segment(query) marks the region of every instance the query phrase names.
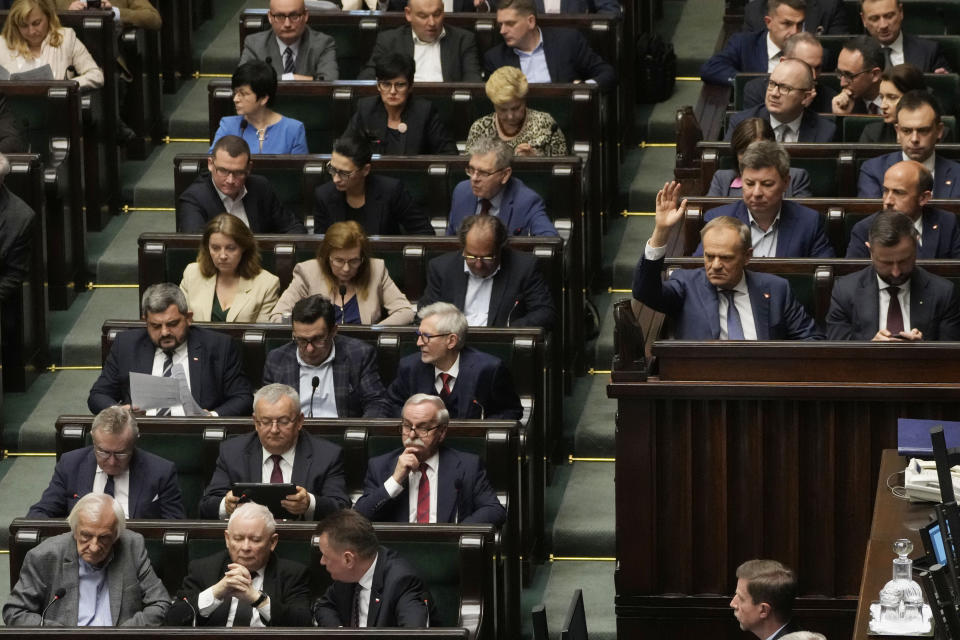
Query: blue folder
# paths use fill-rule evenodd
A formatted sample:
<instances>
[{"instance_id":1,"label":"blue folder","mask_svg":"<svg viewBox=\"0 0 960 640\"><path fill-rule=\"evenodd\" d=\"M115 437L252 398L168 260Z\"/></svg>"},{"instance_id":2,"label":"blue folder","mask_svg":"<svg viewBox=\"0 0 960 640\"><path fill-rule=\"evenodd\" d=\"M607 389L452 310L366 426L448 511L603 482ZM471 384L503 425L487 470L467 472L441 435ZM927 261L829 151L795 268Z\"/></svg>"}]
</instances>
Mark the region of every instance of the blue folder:
<instances>
[{"instance_id":1,"label":"blue folder","mask_svg":"<svg viewBox=\"0 0 960 640\"><path fill-rule=\"evenodd\" d=\"M943 425L947 448L960 447L960 422L954 421L933 420L900 418L898 422L898 452L902 456L933 459L933 453L930 435L930 429L939 425Z\"/></svg>"}]
</instances>

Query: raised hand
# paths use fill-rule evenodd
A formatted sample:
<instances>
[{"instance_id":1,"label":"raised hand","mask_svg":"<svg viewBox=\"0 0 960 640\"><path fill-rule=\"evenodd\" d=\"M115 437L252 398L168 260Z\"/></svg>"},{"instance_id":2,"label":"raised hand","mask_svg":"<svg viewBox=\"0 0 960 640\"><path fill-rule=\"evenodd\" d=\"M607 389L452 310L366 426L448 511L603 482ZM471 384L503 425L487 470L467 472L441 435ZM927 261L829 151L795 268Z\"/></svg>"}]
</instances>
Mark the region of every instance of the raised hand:
<instances>
[{"instance_id":1,"label":"raised hand","mask_svg":"<svg viewBox=\"0 0 960 640\"><path fill-rule=\"evenodd\" d=\"M671 229L684 218L687 208L687 198L678 203L681 193L681 186L679 182L672 181L665 184L663 188L656 195L656 209L655 226L651 241L651 246L660 247L666 244Z\"/></svg>"}]
</instances>

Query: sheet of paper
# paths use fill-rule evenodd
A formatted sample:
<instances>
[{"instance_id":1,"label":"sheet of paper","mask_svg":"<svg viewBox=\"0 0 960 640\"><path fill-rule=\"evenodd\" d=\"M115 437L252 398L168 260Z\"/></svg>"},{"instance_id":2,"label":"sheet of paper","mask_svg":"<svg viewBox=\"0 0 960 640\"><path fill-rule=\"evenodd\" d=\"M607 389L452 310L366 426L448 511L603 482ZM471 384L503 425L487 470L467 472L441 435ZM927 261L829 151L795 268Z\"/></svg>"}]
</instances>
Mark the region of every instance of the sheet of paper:
<instances>
[{"instance_id":1,"label":"sheet of paper","mask_svg":"<svg viewBox=\"0 0 960 640\"><path fill-rule=\"evenodd\" d=\"M131 401L132 405L143 410L156 409L171 407L181 403L180 384L176 378L156 376L142 373L130 372L129 377Z\"/></svg>"},{"instance_id":2,"label":"sheet of paper","mask_svg":"<svg viewBox=\"0 0 960 640\"><path fill-rule=\"evenodd\" d=\"M182 404L185 416L190 416L205 415L204 411L198 405L192 395L188 386L184 370L182 364L175 364L171 372L172 377L178 381L180 404Z\"/></svg>"}]
</instances>

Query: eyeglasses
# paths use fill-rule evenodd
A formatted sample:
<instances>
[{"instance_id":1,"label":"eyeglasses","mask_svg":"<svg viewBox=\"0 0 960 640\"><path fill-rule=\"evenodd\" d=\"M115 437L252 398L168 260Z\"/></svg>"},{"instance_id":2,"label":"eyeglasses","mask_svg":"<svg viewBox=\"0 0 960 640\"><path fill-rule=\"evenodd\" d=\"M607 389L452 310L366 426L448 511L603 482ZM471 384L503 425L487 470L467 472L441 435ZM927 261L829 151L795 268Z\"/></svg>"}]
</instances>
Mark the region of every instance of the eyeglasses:
<instances>
[{"instance_id":1,"label":"eyeglasses","mask_svg":"<svg viewBox=\"0 0 960 640\"><path fill-rule=\"evenodd\" d=\"M301 12L277 13L270 12L269 14L272 19L281 23L288 21L297 22L305 17L306 12L300 11Z\"/></svg>"},{"instance_id":2,"label":"eyeglasses","mask_svg":"<svg viewBox=\"0 0 960 640\"><path fill-rule=\"evenodd\" d=\"M363 261L363 257L359 258L346 259L340 258L330 258L330 263L336 268L341 269L345 266L348 266L352 269L359 267Z\"/></svg>"},{"instance_id":3,"label":"eyeglasses","mask_svg":"<svg viewBox=\"0 0 960 640\"><path fill-rule=\"evenodd\" d=\"M415 335L419 338L418 339L422 338L424 342L428 343L431 339L435 338L440 337L451 335L451 332L444 333L434 334L423 332L418 329L415 331Z\"/></svg>"},{"instance_id":4,"label":"eyeglasses","mask_svg":"<svg viewBox=\"0 0 960 640\"><path fill-rule=\"evenodd\" d=\"M128 451L106 451L95 446L94 449L96 457L102 460L110 459L111 456L120 461L128 459L133 454Z\"/></svg>"},{"instance_id":5,"label":"eyeglasses","mask_svg":"<svg viewBox=\"0 0 960 640\"><path fill-rule=\"evenodd\" d=\"M505 170L505 167L492 172L484 171L469 165L464 168L466 175L471 178L486 179L491 177Z\"/></svg>"},{"instance_id":6,"label":"eyeglasses","mask_svg":"<svg viewBox=\"0 0 960 640\"><path fill-rule=\"evenodd\" d=\"M340 177L342 180L346 180L350 178L360 170L356 169L352 171L346 171L338 169L331 164L328 164L326 168L327 173L333 177Z\"/></svg>"},{"instance_id":7,"label":"eyeglasses","mask_svg":"<svg viewBox=\"0 0 960 640\"><path fill-rule=\"evenodd\" d=\"M247 176L250 170L246 168L239 170L231 170L221 167L214 164L214 171L218 177L223 178L230 176L236 179L241 179Z\"/></svg>"},{"instance_id":8,"label":"eyeglasses","mask_svg":"<svg viewBox=\"0 0 960 640\"><path fill-rule=\"evenodd\" d=\"M861 71L856 73L851 73L847 71L841 71L839 70L835 73L843 80L852 81L861 75L871 70L869 69L865 69Z\"/></svg>"},{"instance_id":9,"label":"eyeglasses","mask_svg":"<svg viewBox=\"0 0 960 640\"><path fill-rule=\"evenodd\" d=\"M778 91L785 96L789 95L795 91L805 92L811 90L808 88L804 88L792 87L792 86L770 80L767 85L769 91Z\"/></svg>"},{"instance_id":10,"label":"eyeglasses","mask_svg":"<svg viewBox=\"0 0 960 640\"><path fill-rule=\"evenodd\" d=\"M476 256L464 253L465 254L461 254L466 261L479 262L486 264L491 264L497 260L498 256Z\"/></svg>"},{"instance_id":11,"label":"eyeglasses","mask_svg":"<svg viewBox=\"0 0 960 640\"><path fill-rule=\"evenodd\" d=\"M427 435L439 428L439 425L432 426L414 425L404 422L400 427L401 433L408 434L416 433L422 436Z\"/></svg>"},{"instance_id":12,"label":"eyeglasses","mask_svg":"<svg viewBox=\"0 0 960 640\"><path fill-rule=\"evenodd\" d=\"M295 418L284 417L269 419L260 419L255 417L254 421L258 426L271 428L276 426L283 428L290 426L295 422Z\"/></svg>"},{"instance_id":13,"label":"eyeglasses","mask_svg":"<svg viewBox=\"0 0 960 640\"><path fill-rule=\"evenodd\" d=\"M403 81L392 82L386 81L377 81L377 86L380 91L388 92L395 91L400 94L405 91L410 87L410 83Z\"/></svg>"},{"instance_id":14,"label":"eyeglasses","mask_svg":"<svg viewBox=\"0 0 960 640\"><path fill-rule=\"evenodd\" d=\"M330 342L330 338L326 337L320 337L306 338L295 336L294 335L293 340L299 348L304 349L309 345L316 349L322 349Z\"/></svg>"}]
</instances>

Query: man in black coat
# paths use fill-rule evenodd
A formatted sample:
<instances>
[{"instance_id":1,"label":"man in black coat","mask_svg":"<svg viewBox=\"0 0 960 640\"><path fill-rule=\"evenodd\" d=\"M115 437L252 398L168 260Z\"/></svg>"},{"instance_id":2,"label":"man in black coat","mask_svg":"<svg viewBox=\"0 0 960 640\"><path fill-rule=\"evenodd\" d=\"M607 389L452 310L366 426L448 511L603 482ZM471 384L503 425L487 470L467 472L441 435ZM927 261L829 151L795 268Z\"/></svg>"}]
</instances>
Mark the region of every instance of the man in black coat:
<instances>
[{"instance_id":1,"label":"man in black coat","mask_svg":"<svg viewBox=\"0 0 960 640\"><path fill-rule=\"evenodd\" d=\"M905 33L902 29L903 13L903 6L900 0L861 0L861 18L865 29L882 47L886 68L899 64L908 63L927 73L947 73L949 70L947 62L941 51L937 42Z\"/></svg>"},{"instance_id":2,"label":"man in black coat","mask_svg":"<svg viewBox=\"0 0 960 640\"><path fill-rule=\"evenodd\" d=\"M806 32L817 34L844 35L849 33L844 5L840 0L807 0L803 27ZM767 0L751 0L744 6L744 31L755 32L760 31L766 28L764 18L768 13L768 5Z\"/></svg>"},{"instance_id":3,"label":"man in black coat","mask_svg":"<svg viewBox=\"0 0 960 640\"><path fill-rule=\"evenodd\" d=\"M808 106L809 110L815 113L830 113L832 109L832 100L838 94L835 89L818 81L822 70L824 55L823 47L817 39L807 31L803 31L787 38L784 43L782 61L786 59L798 59L808 64L813 72L816 94ZM769 74L747 81L743 88L743 109L748 109L755 106L764 104L769 78Z\"/></svg>"},{"instance_id":4,"label":"man in black coat","mask_svg":"<svg viewBox=\"0 0 960 640\"><path fill-rule=\"evenodd\" d=\"M222 212L230 213L242 219L254 233L305 233L306 229L301 221L283 205L267 179L261 176L251 174L253 164L249 147L243 139L237 136L228 135L217 140L207 161L208 174L201 174L179 197L177 203L177 231L185 233L202 233L207 223Z\"/></svg>"},{"instance_id":5,"label":"man in black coat","mask_svg":"<svg viewBox=\"0 0 960 640\"><path fill-rule=\"evenodd\" d=\"M31 249L33 241L36 213L20 198L11 192L3 183L11 168L6 156L0 155L0 301L7 300L20 288L31 268Z\"/></svg>"}]
</instances>

